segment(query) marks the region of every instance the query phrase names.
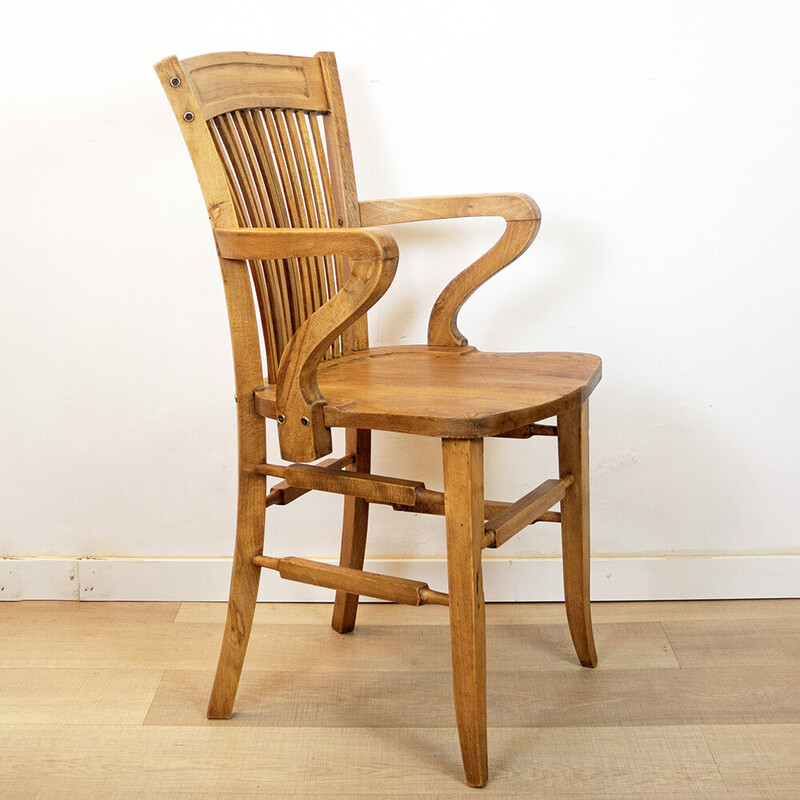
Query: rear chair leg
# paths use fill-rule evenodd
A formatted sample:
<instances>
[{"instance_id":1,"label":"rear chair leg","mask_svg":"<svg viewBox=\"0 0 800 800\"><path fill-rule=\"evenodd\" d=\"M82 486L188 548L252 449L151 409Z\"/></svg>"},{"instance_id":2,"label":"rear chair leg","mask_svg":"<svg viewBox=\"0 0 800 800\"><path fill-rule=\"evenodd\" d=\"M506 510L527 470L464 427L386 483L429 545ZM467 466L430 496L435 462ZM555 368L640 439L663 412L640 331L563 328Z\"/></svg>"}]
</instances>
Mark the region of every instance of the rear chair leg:
<instances>
[{"instance_id":1,"label":"rear chair leg","mask_svg":"<svg viewBox=\"0 0 800 800\"><path fill-rule=\"evenodd\" d=\"M265 518L266 477L256 473L254 468L240 467L237 531L226 626L207 714L210 719L230 719L233 707L252 626L261 571L252 561L253 557L263 553ZM265 453L259 460L265 460ZM263 443L263 430L260 437Z\"/></svg>"},{"instance_id":2,"label":"rear chair leg","mask_svg":"<svg viewBox=\"0 0 800 800\"><path fill-rule=\"evenodd\" d=\"M455 710L465 774L468 784L475 787L483 786L488 778L486 699L486 666L485 617L481 565L481 555L484 526L483 503L483 439L467 440L443 439L444 486L451 641Z\"/></svg>"},{"instance_id":3,"label":"rear chair leg","mask_svg":"<svg viewBox=\"0 0 800 800\"><path fill-rule=\"evenodd\" d=\"M589 469L588 434L588 400L581 405L576 406L558 415L558 447L560 478L571 474L574 480L561 503L561 513L563 564L565 600L568 623L574 646L581 664L587 667L593 667L598 663L592 629L590 603Z\"/></svg>"},{"instance_id":4,"label":"rear chair leg","mask_svg":"<svg viewBox=\"0 0 800 800\"><path fill-rule=\"evenodd\" d=\"M364 499L345 495L340 561L340 566L361 570L364 563L368 523L369 503ZM354 464L347 468L359 472L369 473L371 465L371 430L346 429L346 452L355 453L356 459ZM333 629L340 633L350 633L355 626L359 595L337 590L335 599L332 623Z\"/></svg>"}]
</instances>

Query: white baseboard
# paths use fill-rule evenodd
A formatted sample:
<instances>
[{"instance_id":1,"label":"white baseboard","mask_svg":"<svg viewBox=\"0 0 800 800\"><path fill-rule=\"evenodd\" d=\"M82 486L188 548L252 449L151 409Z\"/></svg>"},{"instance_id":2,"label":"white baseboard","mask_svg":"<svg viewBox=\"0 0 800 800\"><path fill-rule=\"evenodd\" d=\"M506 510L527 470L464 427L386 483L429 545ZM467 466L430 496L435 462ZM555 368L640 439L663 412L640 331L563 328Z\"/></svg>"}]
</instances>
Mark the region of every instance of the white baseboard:
<instances>
[{"instance_id":1,"label":"white baseboard","mask_svg":"<svg viewBox=\"0 0 800 800\"><path fill-rule=\"evenodd\" d=\"M0 600L169 601L223 601L227 599L231 559L149 558L0 558ZM800 597L800 554L773 554L769 555L599 556L592 559L592 600L632 600L729 599ZM483 563L486 601L501 602L562 601L563 597L560 558L522 558L508 559L485 557ZM447 590L445 559L368 560L364 569L425 581L435 590ZM264 569L258 600L277 602L331 602L333 591L283 580L273 570Z\"/></svg>"}]
</instances>

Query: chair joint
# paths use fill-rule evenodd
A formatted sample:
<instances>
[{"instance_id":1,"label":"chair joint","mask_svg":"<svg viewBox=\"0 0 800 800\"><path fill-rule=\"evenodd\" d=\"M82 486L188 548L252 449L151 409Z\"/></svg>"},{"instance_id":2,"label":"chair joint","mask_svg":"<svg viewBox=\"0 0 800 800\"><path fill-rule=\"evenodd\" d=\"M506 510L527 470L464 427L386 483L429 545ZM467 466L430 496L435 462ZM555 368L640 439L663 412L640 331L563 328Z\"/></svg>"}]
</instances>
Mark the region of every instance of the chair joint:
<instances>
[{"instance_id":1,"label":"chair joint","mask_svg":"<svg viewBox=\"0 0 800 800\"><path fill-rule=\"evenodd\" d=\"M552 425L536 423L532 423L497 435L495 438L508 438L527 439L536 436L558 436L558 430L556 425Z\"/></svg>"},{"instance_id":2,"label":"chair joint","mask_svg":"<svg viewBox=\"0 0 800 800\"><path fill-rule=\"evenodd\" d=\"M572 475L567 475L558 480L554 479L545 481L533 490L485 522L485 530L482 547L498 548L527 526L538 521L560 521L562 516L548 511L551 507L562 500L567 490L574 480Z\"/></svg>"}]
</instances>

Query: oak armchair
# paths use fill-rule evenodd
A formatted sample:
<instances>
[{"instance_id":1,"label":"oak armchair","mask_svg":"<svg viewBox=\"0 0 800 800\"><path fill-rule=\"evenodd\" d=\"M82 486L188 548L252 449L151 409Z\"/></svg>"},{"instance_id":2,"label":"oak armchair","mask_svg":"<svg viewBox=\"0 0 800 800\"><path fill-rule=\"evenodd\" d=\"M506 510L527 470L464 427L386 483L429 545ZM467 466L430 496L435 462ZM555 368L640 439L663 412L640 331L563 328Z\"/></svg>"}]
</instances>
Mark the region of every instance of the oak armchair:
<instances>
[{"instance_id":1,"label":"oak armchair","mask_svg":"<svg viewBox=\"0 0 800 800\"><path fill-rule=\"evenodd\" d=\"M467 782L478 787L487 781L485 634L481 549L498 547L530 524L545 521L561 523L567 620L580 664L596 665L589 606L588 400L601 375L598 357L573 353L484 353L470 346L456 325L460 307L483 282L524 253L539 229L538 206L524 194L357 201L346 121L334 55L326 52L309 58L222 52L186 60L170 57L155 65L194 162L212 226L225 288L234 356L239 444L238 520L227 623L207 716L230 717L252 625L261 568L276 569L282 577L336 589L332 626L342 634L354 629L359 595L414 605L433 603L449 606L456 719ZM431 310L426 345L370 348L366 314L391 284L398 262L397 244L382 224L473 216L499 216L507 222L497 245L447 283ZM449 591L439 592L420 582L363 571L370 503L388 504L397 510L445 516ZM292 502L313 489L345 495L340 566L264 553L265 509ZM513 503L485 500L483 488L483 440L487 437L524 437L558 436L558 474ZM370 473L371 430L387 430L442 439L444 492L429 491L423 483ZM276 420L283 466L267 462L265 420ZM318 461L331 453L333 427L345 428L345 455ZM267 491L267 477L281 480ZM556 415L557 426L541 422Z\"/></svg>"}]
</instances>

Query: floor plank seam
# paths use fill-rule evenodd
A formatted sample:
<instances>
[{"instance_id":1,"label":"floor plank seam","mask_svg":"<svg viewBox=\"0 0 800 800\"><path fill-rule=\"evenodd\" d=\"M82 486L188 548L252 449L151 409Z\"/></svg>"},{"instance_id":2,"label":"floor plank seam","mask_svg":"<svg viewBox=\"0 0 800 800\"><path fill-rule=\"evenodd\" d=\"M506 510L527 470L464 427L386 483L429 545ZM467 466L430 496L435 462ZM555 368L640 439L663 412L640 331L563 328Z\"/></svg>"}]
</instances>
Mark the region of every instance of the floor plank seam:
<instances>
[{"instance_id":1,"label":"floor plank seam","mask_svg":"<svg viewBox=\"0 0 800 800\"><path fill-rule=\"evenodd\" d=\"M704 724L699 725L700 731L709 753L717 769L718 773L726 792L731 793L731 789L726 780L722 768L717 759L712 746L708 739Z\"/></svg>"}]
</instances>

